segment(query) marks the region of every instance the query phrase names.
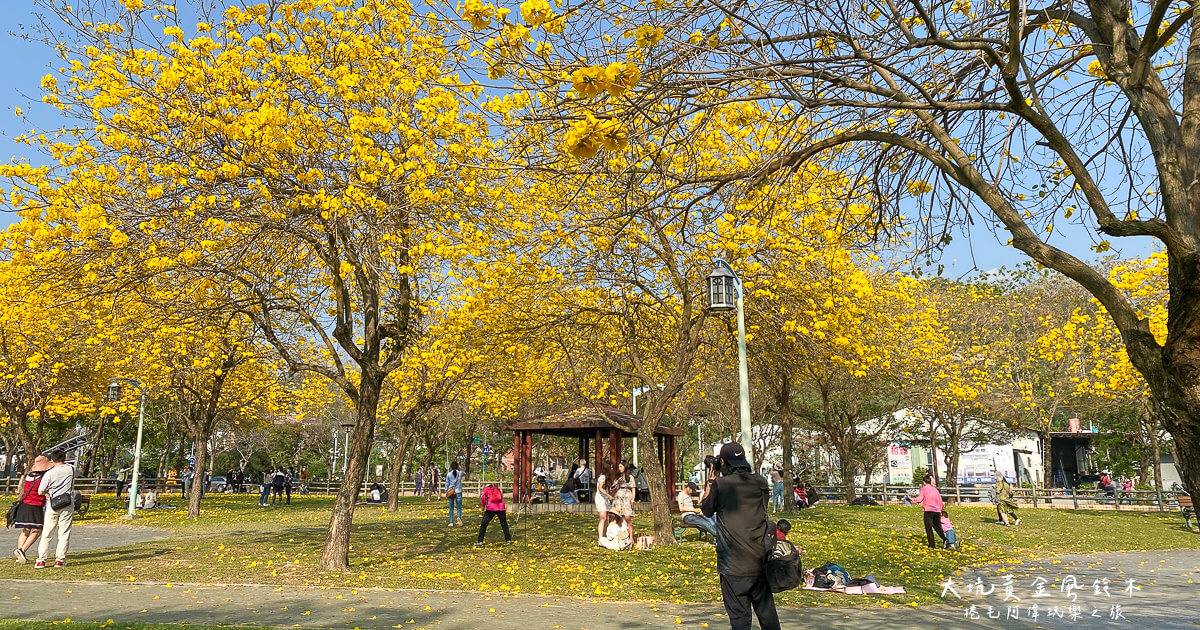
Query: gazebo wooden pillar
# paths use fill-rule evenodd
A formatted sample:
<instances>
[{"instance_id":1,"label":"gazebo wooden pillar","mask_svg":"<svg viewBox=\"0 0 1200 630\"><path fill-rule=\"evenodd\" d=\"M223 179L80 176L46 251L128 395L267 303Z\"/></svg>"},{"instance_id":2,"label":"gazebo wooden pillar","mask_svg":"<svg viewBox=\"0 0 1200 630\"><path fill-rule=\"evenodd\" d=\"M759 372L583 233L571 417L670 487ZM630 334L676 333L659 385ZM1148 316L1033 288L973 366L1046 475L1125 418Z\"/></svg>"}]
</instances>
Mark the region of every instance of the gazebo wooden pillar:
<instances>
[{"instance_id":1,"label":"gazebo wooden pillar","mask_svg":"<svg viewBox=\"0 0 1200 630\"><path fill-rule=\"evenodd\" d=\"M521 472L523 469L522 459L523 447L523 431L514 431L513 462L513 475L512 490L514 503L519 503L521 496Z\"/></svg>"},{"instance_id":2,"label":"gazebo wooden pillar","mask_svg":"<svg viewBox=\"0 0 1200 630\"><path fill-rule=\"evenodd\" d=\"M668 486L669 500L674 497L677 479L677 471L676 467L678 460L676 452L676 443L675 436L671 435L664 435L662 438L665 443L665 449L659 451L664 454L665 460L665 469ZM670 504L675 505L672 500Z\"/></svg>"},{"instance_id":3,"label":"gazebo wooden pillar","mask_svg":"<svg viewBox=\"0 0 1200 630\"><path fill-rule=\"evenodd\" d=\"M596 428L595 433L593 475L593 479L598 479L599 475L604 474L601 464L604 459L604 445L602 429Z\"/></svg>"},{"instance_id":4,"label":"gazebo wooden pillar","mask_svg":"<svg viewBox=\"0 0 1200 630\"><path fill-rule=\"evenodd\" d=\"M623 441L622 432L618 429L610 429L609 434L609 471L610 469L609 481L616 477L617 473L617 467L621 460Z\"/></svg>"},{"instance_id":5,"label":"gazebo wooden pillar","mask_svg":"<svg viewBox=\"0 0 1200 630\"><path fill-rule=\"evenodd\" d=\"M525 502L531 496L532 488L532 432L527 430L515 430L514 443L513 499L514 502Z\"/></svg>"}]
</instances>

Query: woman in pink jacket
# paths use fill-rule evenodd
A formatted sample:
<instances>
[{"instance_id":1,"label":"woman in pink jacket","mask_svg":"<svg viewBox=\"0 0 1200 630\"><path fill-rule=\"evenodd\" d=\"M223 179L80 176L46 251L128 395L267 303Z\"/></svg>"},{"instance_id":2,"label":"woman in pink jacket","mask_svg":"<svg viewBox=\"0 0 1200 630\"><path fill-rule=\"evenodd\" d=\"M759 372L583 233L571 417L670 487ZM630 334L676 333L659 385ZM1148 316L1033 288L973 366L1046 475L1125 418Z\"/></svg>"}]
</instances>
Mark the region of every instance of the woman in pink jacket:
<instances>
[{"instance_id":1,"label":"woman in pink jacket","mask_svg":"<svg viewBox=\"0 0 1200 630\"><path fill-rule=\"evenodd\" d=\"M501 524L506 544L512 544L510 532L506 516L506 509L503 494L496 484L490 484L483 491L481 495L481 506L484 512L475 547L482 547L485 534L488 526L493 518L498 518Z\"/></svg>"},{"instance_id":2,"label":"woman in pink jacket","mask_svg":"<svg viewBox=\"0 0 1200 630\"><path fill-rule=\"evenodd\" d=\"M920 488L918 493L913 500L922 507L924 518L924 524L930 548L937 549L934 532L942 539L944 546L949 547L949 543L941 525L941 514L944 508L944 504L939 491L933 483L933 477L931 473L926 473L923 479L923 484Z\"/></svg>"}]
</instances>

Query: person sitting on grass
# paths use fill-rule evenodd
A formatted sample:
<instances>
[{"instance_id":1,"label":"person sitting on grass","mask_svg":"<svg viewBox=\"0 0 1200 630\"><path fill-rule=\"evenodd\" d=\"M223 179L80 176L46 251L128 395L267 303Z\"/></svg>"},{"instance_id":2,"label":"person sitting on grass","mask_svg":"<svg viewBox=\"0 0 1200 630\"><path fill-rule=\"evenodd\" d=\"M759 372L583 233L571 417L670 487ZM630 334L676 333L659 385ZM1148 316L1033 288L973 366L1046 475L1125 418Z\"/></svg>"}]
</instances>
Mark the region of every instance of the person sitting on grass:
<instances>
[{"instance_id":1,"label":"person sitting on grass","mask_svg":"<svg viewBox=\"0 0 1200 630\"><path fill-rule=\"evenodd\" d=\"M946 548L957 550L958 548L958 543L956 534L953 526L950 520L949 520L947 511L943 509L940 514L941 516L940 521L943 532L946 536L947 542Z\"/></svg>"},{"instance_id":2,"label":"person sitting on grass","mask_svg":"<svg viewBox=\"0 0 1200 630\"><path fill-rule=\"evenodd\" d=\"M797 511L800 511L806 507L807 507L807 495L803 484L798 481L796 481L794 485L794 498Z\"/></svg>"},{"instance_id":3,"label":"person sitting on grass","mask_svg":"<svg viewBox=\"0 0 1200 630\"><path fill-rule=\"evenodd\" d=\"M559 488L560 500L561 504L578 504L576 492L577 489L578 479L572 476L566 479Z\"/></svg>"},{"instance_id":4,"label":"person sitting on grass","mask_svg":"<svg viewBox=\"0 0 1200 630\"><path fill-rule=\"evenodd\" d=\"M604 536L599 539L599 546L613 550L624 550L632 548L632 542L630 530L624 519L618 513L613 512L609 513L607 529Z\"/></svg>"},{"instance_id":5,"label":"person sitting on grass","mask_svg":"<svg viewBox=\"0 0 1200 630\"><path fill-rule=\"evenodd\" d=\"M698 486L694 483L688 481L683 490L676 496L679 510L682 515L682 521L685 525L697 528L715 537L716 533L716 526L715 517L706 517L694 506L694 501L699 492Z\"/></svg>"},{"instance_id":6,"label":"person sitting on grass","mask_svg":"<svg viewBox=\"0 0 1200 630\"><path fill-rule=\"evenodd\" d=\"M155 507L157 503L157 495L153 489L154 488L147 488L145 492L139 495L135 500L135 508L140 509L151 509Z\"/></svg>"},{"instance_id":7,"label":"person sitting on grass","mask_svg":"<svg viewBox=\"0 0 1200 630\"><path fill-rule=\"evenodd\" d=\"M375 504L383 502L383 488L379 482L373 482L370 488L370 495L366 502Z\"/></svg>"},{"instance_id":8,"label":"person sitting on grass","mask_svg":"<svg viewBox=\"0 0 1200 630\"><path fill-rule=\"evenodd\" d=\"M787 536L790 532L791 528L790 522L785 519L780 519L776 524L776 534L777 540L787 540Z\"/></svg>"}]
</instances>

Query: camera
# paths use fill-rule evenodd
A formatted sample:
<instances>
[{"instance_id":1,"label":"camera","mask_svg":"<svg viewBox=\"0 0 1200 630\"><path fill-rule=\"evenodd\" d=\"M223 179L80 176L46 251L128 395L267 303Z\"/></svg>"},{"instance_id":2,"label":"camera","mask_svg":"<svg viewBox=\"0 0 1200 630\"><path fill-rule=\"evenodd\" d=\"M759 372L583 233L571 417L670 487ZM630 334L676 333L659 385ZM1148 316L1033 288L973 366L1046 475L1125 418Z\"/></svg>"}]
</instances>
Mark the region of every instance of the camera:
<instances>
[{"instance_id":1,"label":"camera","mask_svg":"<svg viewBox=\"0 0 1200 630\"><path fill-rule=\"evenodd\" d=\"M709 455L704 458L704 465L711 475L715 475L720 474L721 462L720 458L712 455Z\"/></svg>"}]
</instances>

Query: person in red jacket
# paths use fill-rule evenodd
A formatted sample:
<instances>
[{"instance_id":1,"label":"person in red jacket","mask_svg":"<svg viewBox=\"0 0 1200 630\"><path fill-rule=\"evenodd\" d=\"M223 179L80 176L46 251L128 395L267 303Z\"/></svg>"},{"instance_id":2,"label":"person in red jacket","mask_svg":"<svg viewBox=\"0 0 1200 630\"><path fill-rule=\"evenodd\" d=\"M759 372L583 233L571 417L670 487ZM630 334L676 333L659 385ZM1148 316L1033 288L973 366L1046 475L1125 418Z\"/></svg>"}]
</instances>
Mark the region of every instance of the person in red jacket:
<instances>
[{"instance_id":1,"label":"person in red jacket","mask_svg":"<svg viewBox=\"0 0 1200 630\"><path fill-rule=\"evenodd\" d=\"M481 506L483 510L483 516L479 531L476 547L482 547L487 527L494 518L498 518L501 524L506 544L511 544L512 540L506 516L506 509L502 492L496 484L490 484L483 491L481 495Z\"/></svg>"},{"instance_id":2,"label":"person in red jacket","mask_svg":"<svg viewBox=\"0 0 1200 630\"><path fill-rule=\"evenodd\" d=\"M50 460L39 454L35 459L30 471L23 481L14 527L21 529L16 548L13 553L19 565L27 562L26 553L38 538L43 529L46 497L37 493L43 474L53 466Z\"/></svg>"}]
</instances>

